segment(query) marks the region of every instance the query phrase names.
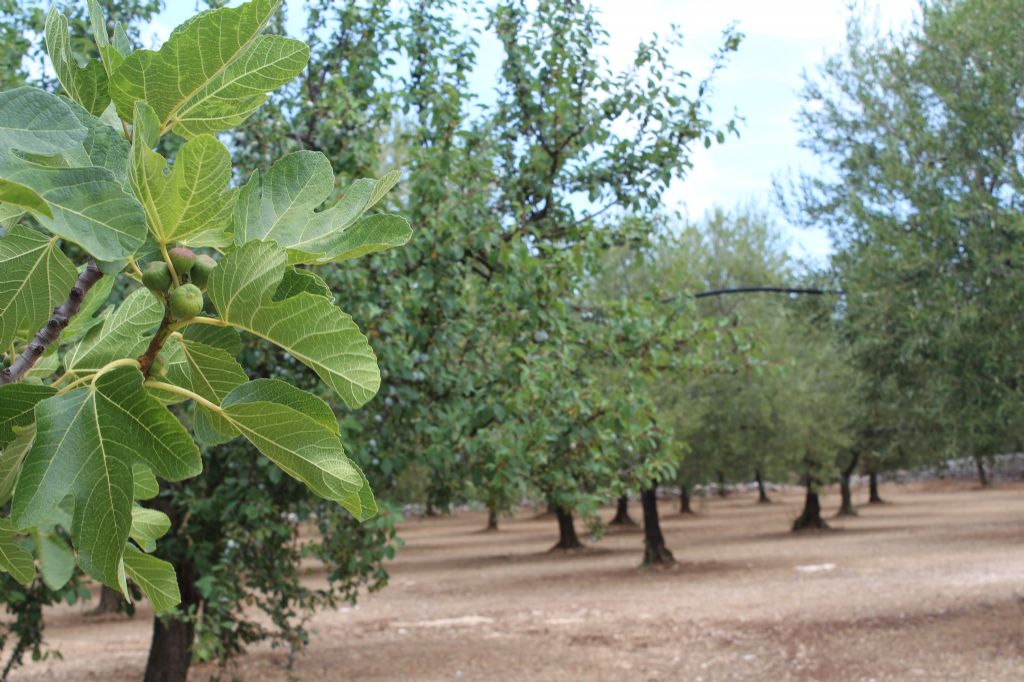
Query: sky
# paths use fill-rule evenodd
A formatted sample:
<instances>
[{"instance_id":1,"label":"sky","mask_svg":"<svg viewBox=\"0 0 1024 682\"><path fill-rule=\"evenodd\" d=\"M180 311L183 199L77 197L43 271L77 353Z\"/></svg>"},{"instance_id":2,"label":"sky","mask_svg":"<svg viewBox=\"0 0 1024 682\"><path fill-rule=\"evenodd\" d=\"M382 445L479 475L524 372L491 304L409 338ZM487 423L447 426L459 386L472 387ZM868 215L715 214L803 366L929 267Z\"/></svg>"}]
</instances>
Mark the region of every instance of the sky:
<instances>
[{"instance_id":1,"label":"sky","mask_svg":"<svg viewBox=\"0 0 1024 682\"><path fill-rule=\"evenodd\" d=\"M775 213L788 238L792 255L820 263L830 252L829 240L822 230L792 228L774 208L773 179L816 170L815 158L799 147L799 133L795 121L800 105L799 93L804 72L809 73L843 45L849 0L591 0L599 10L610 37L606 55L614 68L626 67L638 42L674 23L682 28L686 42L680 64L699 78L707 71L708 58L719 44L722 30L734 21L746 38L716 79L712 101L716 117L723 122L735 114L743 118L739 138L730 137L725 144L696 149L693 171L682 181L672 184L666 196L666 207L697 220L714 207L730 208L754 201ZM914 17L918 0L861 0L858 11L872 13L883 28L900 29ZM485 102L502 58L496 40L481 39L474 85ZM190 16L194 3L171 1L152 27L155 40L165 39L172 27ZM292 19L301 19L300 3L290 0Z\"/></svg>"}]
</instances>

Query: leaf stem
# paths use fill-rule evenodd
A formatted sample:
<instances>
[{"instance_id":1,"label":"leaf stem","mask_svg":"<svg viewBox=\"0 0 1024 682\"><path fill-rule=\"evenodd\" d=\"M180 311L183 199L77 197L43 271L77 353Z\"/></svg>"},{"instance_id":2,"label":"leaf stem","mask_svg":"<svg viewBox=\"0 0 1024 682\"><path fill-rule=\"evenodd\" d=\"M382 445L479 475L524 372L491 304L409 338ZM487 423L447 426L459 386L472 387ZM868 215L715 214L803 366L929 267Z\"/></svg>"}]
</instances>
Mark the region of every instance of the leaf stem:
<instances>
[{"instance_id":1,"label":"leaf stem","mask_svg":"<svg viewBox=\"0 0 1024 682\"><path fill-rule=\"evenodd\" d=\"M228 327L233 326L228 323L220 319L202 316L198 316L189 318L173 324L170 327L171 331L176 331L192 324L202 324L220 327Z\"/></svg>"},{"instance_id":2,"label":"leaf stem","mask_svg":"<svg viewBox=\"0 0 1024 682\"><path fill-rule=\"evenodd\" d=\"M218 405L187 389L171 384L150 379L144 382L144 386L183 396L212 411L218 414L223 414L224 410Z\"/></svg>"},{"instance_id":3,"label":"leaf stem","mask_svg":"<svg viewBox=\"0 0 1024 682\"><path fill-rule=\"evenodd\" d=\"M87 293L103 276L95 261L90 259L85 269L79 276L64 302L54 310L52 316L38 332L19 357L13 360L11 365L0 372L0 385L14 383L20 380L36 363L44 355L47 348L57 341L73 316L77 314Z\"/></svg>"},{"instance_id":4,"label":"leaf stem","mask_svg":"<svg viewBox=\"0 0 1024 682\"><path fill-rule=\"evenodd\" d=\"M111 362L98 369L96 372L76 379L58 391L59 396L84 383L98 379L103 374L112 369L122 366L139 366L138 360L131 358L122 358Z\"/></svg>"},{"instance_id":5,"label":"leaf stem","mask_svg":"<svg viewBox=\"0 0 1024 682\"><path fill-rule=\"evenodd\" d=\"M165 242L161 241L160 246L162 256L168 267L175 287L180 286L180 280L178 275L170 258L168 250Z\"/></svg>"},{"instance_id":6,"label":"leaf stem","mask_svg":"<svg viewBox=\"0 0 1024 682\"><path fill-rule=\"evenodd\" d=\"M136 279L141 280L143 273L137 262L134 257L129 259L129 264L134 274Z\"/></svg>"}]
</instances>

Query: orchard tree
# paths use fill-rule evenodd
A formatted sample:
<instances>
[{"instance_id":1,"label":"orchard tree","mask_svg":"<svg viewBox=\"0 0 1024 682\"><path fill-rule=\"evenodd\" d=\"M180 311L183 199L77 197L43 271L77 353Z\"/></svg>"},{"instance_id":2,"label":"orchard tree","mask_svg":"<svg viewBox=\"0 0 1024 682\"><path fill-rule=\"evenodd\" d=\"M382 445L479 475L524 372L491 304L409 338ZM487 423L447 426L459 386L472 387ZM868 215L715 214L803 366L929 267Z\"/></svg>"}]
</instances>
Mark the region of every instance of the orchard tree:
<instances>
[{"instance_id":1,"label":"orchard tree","mask_svg":"<svg viewBox=\"0 0 1024 682\"><path fill-rule=\"evenodd\" d=\"M1022 85L1024 6L1013 0L927 0L913 24L902 34L879 35L861 20L850 19L846 48L827 62L805 88L802 121L804 143L831 171L806 177L796 203L804 220L828 227L837 249L834 263L847 296L843 316L855 343L850 347L870 385L868 394L898 400L886 421L878 425L890 443L869 457L868 472L890 464L933 462L952 456L975 457L982 483L986 483L985 458L1016 446L1021 422L1022 347L1017 313L1023 297L1020 228L1024 183L1021 138L1024 133Z\"/></svg>"},{"instance_id":2,"label":"orchard tree","mask_svg":"<svg viewBox=\"0 0 1024 682\"><path fill-rule=\"evenodd\" d=\"M368 402L381 383L374 353L352 320L333 305L329 288L303 265L343 261L405 242L410 232L403 218L368 213L398 178L355 182L338 205L315 213L318 205L286 200L290 192L311 191L327 160L287 155L264 177L257 173L235 189L230 154L215 135L243 122L275 88L291 80L306 64L309 49L303 42L262 33L278 3L256 0L239 7L205 12L175 31L159 51L133 50L122 29L111 34L96 2L90 8L98 59L81 66L72 56L66 19L54 10L46 20L47 47L65 97L26 86L0 93L0 118L5 122L0 177L6 234L1 240L0 329L6 361L0 376L0 435L11 515L4 521L3 569L25 584L34 581L36 557L44 576L73 560L88 575L130 597L127 580L132 580L161 612L175 608L183 596L172 566L150 554L172 523L165 513L141 503L159 493L158 477L170 482L199 475L203 463L194 439L214 443L242 436L287 474L364 520L377 510L364 476L343 451L335 413L325 401L273 377L251 380L234 356L240 331L267 340L314 371L351 409ZM115 306L103 307L118 275L142 284ZM171 164L153 149L168 134L184 140Z\"/></svg>"},{"instance_id":3,"label":"orchard tree","mask_svg":"<svg viewBox=\"0 0 1024 682\"><path fill-rule=\"evenodd\" d=\"M588 514L594 497L620 493L605 457L595 458L586 474L572 463L602 438L608 402L585 376L590 354L576 343L587 323L569 314L589 263L606 249L631 237L617 226L626 212L642 213L656 208L667 185L688 171L692 146L724 138L732 123L717 127L709 118L709 80L694 88L689 74L676 66L674 55L679 33L641 43L628 70L615 74L599 56L608 39L592 7L583 2L538 2L534 8L519 0L501 1L490 15L490 24L505 51L498 84L498 101L488 124L494 135L497 183L490 201L500 225L496 247L472 254L475 264L490 278L483 296L487 337L517 339L523 344L521 377L544 390L520 390L516 369L511 367L496 394L506 413L534 428L546 423L549 453L536 460L534 484L552 498L560 522L561 546L574 545L571 528L572 503ZM716 71L739 43L739 36L728 32L712 63ZM546 397L544 406L526 402L539 394ZM579 388L558 390L557 382ZM600 480L615 486L601 490ZM578 497L572 491L578 476Z\"/></svg>"}]
</instances>

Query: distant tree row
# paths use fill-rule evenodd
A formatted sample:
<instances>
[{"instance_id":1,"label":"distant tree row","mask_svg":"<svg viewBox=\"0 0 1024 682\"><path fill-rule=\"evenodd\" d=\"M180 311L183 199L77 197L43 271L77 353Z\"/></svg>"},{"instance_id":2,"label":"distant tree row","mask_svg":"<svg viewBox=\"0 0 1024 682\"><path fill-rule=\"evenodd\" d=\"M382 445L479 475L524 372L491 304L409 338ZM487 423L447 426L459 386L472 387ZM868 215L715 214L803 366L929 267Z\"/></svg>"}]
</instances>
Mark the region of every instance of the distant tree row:
<instances>
[{"instance_id":1,"label":"distant tree row","mask_svg":"<svg viewBox=\"0 0 1024 682\"><path fill-rule=\"evenodd\" d=\"M807 80L801 121L805 144L822 162L822 171L780 187L779 196L791 221L828 229L836 251L829 264L796 262L767 208L717 210L695 225L669 213L662 196L671 183L685 181L695 147L727 143L737 124L712 112L714 78L742 37L726 30L708 72L694 79L680 63L675 31L639 44L627 69L615 71L601 58L609 36L587 2L499 0L481 8L450 0L313 1L308 3L303 39L312 50L308 69L244 123L229 144L235 162L267 172L273 160L299 150L324 153L336 172L334 188L318 199L329 208L354 180L401 168L404 179L383 205L411 220L415 234L408 246L347 264L315 267L345 309L364 322L382 369L383 386L377 399L358 411L337 410L344 439L382 502L381 516L362 526L281 474L248 445L235 441L203 449L209 477L163 486L156 502L173 520L172 536L156 552L176 566L184 605L156 622L147 681L183 680L191 660L228 662L252 642L271 637L298 652L311 611L386 584L384 561L398 549L394 525L399 504L419 503L431 514L468 502L483 506L494 529L526 499L550 508L556 548L579 548L576 520L600 533L599 507L638 495L643 511L645 564L685 559L686 547L667 548L658 520L658 490L678 490L685 513L694 488L756 481L766 502L768 482L802 485L807 499L795 529L824 527L821 493L829 484L841 483L840 513L853 514L850 477L867 473L876 499L878 474L899 468L937 465L952 456L975 457L983 482L989 457L1018 447L1021 412L1022 194L1024 155L1024 5L1014 0L926 0L917 21L900 34L878 35L867 21L851 18L847 46ZM0 7L5 88L32 78L57 90L38 68L46 59L26 37L41 29L42 11L25 3ZM5 577L3 601L15 618L6 633L20 642L10 665L41 646L43 604L82 596L82 581L55 593L39 582L24 590ZM316 375L254 338L243 338L243 352L253 372L317 392ZM493 104L471 88L482 31L501 47ZM160 3L102 2L134 39ZM329 586L311 591L299 581L301 559L308 555L326 563ZM79 57L94 55L83 11L71 8L72 46ZM755 292L694 296L736 288L809 289L819 293ZM179 146L173 139L161 153L172 159ZM281 11L267 30L284 32Z\"/></svg>"}]
</instances>

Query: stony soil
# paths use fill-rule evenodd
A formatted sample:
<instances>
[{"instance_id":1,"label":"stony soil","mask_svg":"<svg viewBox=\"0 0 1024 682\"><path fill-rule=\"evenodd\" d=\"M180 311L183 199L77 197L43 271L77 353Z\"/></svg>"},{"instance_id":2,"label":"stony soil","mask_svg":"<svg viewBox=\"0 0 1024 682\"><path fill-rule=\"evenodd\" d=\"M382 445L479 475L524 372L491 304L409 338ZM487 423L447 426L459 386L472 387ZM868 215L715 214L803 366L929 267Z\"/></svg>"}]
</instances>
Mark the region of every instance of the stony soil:
<instances>
[{"instance_id":1,"label":"stony soil","mask_svg":"<svg viewBox=\"0 0 1024 682\"><path fill-rule=\"evenodd\" d=\"M1015 483L984 492L961 482L882 487L889 504L861 508L860 517L833 521L834 531L797 536L786 531L801 502L797 491L778 493L775 505L757 505L750 494L708 501L696 517L679 517L672 501L663 501L663 529L679 563L670 569L639 569L642 537L637 530L613 532L587 550L568 554L546 552L555 540L556 523L524 511L515 519L503 519L499 533L481 533L486 517L476 513L407 522L401 532L408 545L391 566L392 583L385 591L365 597L358 606L317 615L311 646L289 671L282 652L257 647L230 673L243 680L483 680L1024 680L1024 486ZM32 664L14 674L14 680L141 680L151 626L145 612L132 621L83 619L85 607L49 613L47 637L65 658ZM191 680L206 680L213 668L195 668ZM839 501L833 493L823 500L832 509Z\"/></svg>"}]
</instances>

